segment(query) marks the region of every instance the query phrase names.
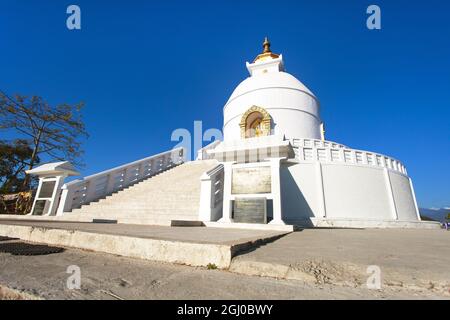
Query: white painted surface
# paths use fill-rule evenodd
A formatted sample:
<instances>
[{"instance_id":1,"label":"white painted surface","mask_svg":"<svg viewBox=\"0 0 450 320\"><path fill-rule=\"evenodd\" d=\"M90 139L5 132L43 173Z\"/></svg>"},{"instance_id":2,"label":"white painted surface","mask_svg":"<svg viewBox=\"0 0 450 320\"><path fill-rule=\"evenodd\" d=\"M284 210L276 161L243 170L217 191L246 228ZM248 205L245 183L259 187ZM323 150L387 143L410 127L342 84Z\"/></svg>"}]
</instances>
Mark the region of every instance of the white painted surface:
<instances>
[{"instance_id":1,"label":"white painted surface","mask_svg":"<svg viewBox=\"0 0 450 320\"><path fill-rule=\"evenodd\" d=\"M43 164L30 170L26 170L27 175L28 174L40 176L53 176L57 175L62 176L74 176L79 175L79 172L75 170L75 169L71 163L67 161L62 161L60 162L56 162Z\"/></svg>"},{"instance_id":2,"label":"white painted surface","mask_svg":"<svg viewBox=\"0 0 450 320\"><path fill-rule=\"evenodd\" d=\"M202 148L197 151L197 156L196 160L206 160L214 158L209 154L208 155L208 150L212 150L216 148L221 142L220 140L216 140Z\"/></svg>"},{"instance_id":3,"label":"white painted surface","mask_svg":"<svg viewBox=\"0 0 450 320\"><path fill-rule=\"evenodd\" d=\"M282 55L278 55L280 56L277 58L273 58L261 61L259 60L253 63L246 62L246 66L251 76L260 75L268 72L281 71L285 71Z\"/></svg>"},{"instance_id":4,"label":"white painted surface","mask_svg":"<svg viewBox=\"0 0 450 320\"><path fill-rule=\"evenodd\" d=\"M306 138L321 139L321 133L320 127L322 122L319 113L319 102L312 92L303 84L297 79L289 73L282 71L278 68L279 61L276 59L271 62L265 62L265 68L266 72L257 72L239 84L230 97L224 108L224 141L229 140L240 139L240 129L239 125L242 116L247 110L253 106L258 106L264 108L271 116L273 121L272 126L273 130L273 134L284 135L289 139L302 137ZM272 65L276 67L271 68Z\"/></svg>"},{"instance_id":5,"label":"white painted surface","mask_svg":"<svg viewBox=\"0 0 450 320\"><path fill-rule=\"evenodd\" d=\"M96 202L90 203L66 213L61 217L65 220L77 221L88 218L92 221L94 219L114 220L121 223L165 225L170 225L172 220L193 221L198 221L201 193L201 176L206 172L217 166L217 161L212 160L188 162L171 168L133 185Z\"/></svg>"},{"instance_id":6,"label":"white painted surface","mask_svg":"<svg viewBox=\"0 0 450 320\"><path fill-rule=\"evenodd\" d=\"M61 192L61 188L63 185L66 177L79 175L79 172L76 171L71 163L67 161L60 162L56 162L44 164L33 169L25 171L27 174L39 176L39 183L34 201L30 213L27 215L31 215L34 211L37 201L41 200L46 201L43 214L45 216L52 216L56 215ZM55 184L51 197L42 197L41 192L43 183L49 183L54 182Z\"/></svg>"},{"instance_id":7,"label":"white painted surface","mask_svg":"<svg viewBox=\"0 0 450 320\"><path fill-rule=\"evenodd\" d=\"M285 158L294 156L294 152L290 143L290 141L284 139L284 137L279 135L272 135L268 136L254 137L245 139L229 140L221 142L213 149L207 151L207 155L223 162L232 162L243 163L264 161L270 158Z\"/></svg>"},{"instance_id":8,"label":"white painted surface","mask_svg":"<svg viewBox=\"0 0 450 320\"><path fill-rule=\"evenodd\" d=\"M210 170L209 170L202 175L200 179L201 181L200 199L199 216L199 220L204 222L215 221L219 220L222 216L223 197L224 169L223 164L218 164Z\"/></svg>"},{"instance_id":9,"label":"white painted surface","mask_svg":"<svg viewBox=\"0 0 450 320\"><path fill-rule=\"evenodd\" d=\"M66 184L62 188L62 193L57 215L62 215L66 212L70 212L73 208L78 208L91 202L98 200L115 192L117 192L138 182L184 162L185 160L185 152L183 148L178 148L136 161L77 180L72 181Z\"/></svg>"},{"instance_id":10,"label":"white painted surface","mask_svg":"<svg viewBox=\"0 0 450 320\"><path fill-rule=\"evenodd\" d=\"M403 175L393 172L389 172L389 176L391 183L394 199L395 206L397 211L398 219L401 220L417 220L417 217L415 203L413 192L410 187L409 178Z\"/></svg>"},{"instance_id":11,"label":"white painted surface","mask_svg":"<svg viewBox=\"0 0 450 320\"><path fill-rule=\"evenodd\" d=\"M224 182L223 199L223 203L222 216L219 220L219 222L224 223L231 223L233 222L232 217L232 210L231 205L232 197L231 199L232 187L232 167L234 162L225 162L224 164L223 162L224 168Z\"/></svg>"},{"instance_id":12,"label":"white painted surface","mask_svg":"<svg viewBox=\"0 0 450 320\"><path fill-rule=\"evenodd\" d=\"M312 219L289 221L287 222L302 227L311 227L334 228L370 228L374 229L381 228L383 229L390 228L425 229L441 229L440 223L432 221L411 221L391 220L369 219L365 218L361 219L340 218L336 219L310 218Z\"/></svg>"},{"instance_id":13,"label":"white painted surface","mask_svg":"<svg viewBox=\"0 0 450 320\"><path fill-rule=\"evenodd\" d=\"M281 193L280 166L281 168L280 162L285 158L270 158L271 178L271 189L273 208L273 219L269 224L280 225L284 225L282 210Z\"/></svg>"},{"instance_id":14,"label":"white painted surface","mask_svg":"<svg viewBox=\"0 0 450 320\"><path fill-rule=\"evenodd\" d=\"M321 186L319 177L317 177L314 169L315 165L313 164L284 164L281 169L281 190L283 214L287 220L307 219L311 217L320 217L322 199L318 190Z\"/></svg>"},{"instance_id":15,"label":"white painted surface","mask_svg":"<svg viewBox=\"0 0 450 320\"><path fill-rule=\"evenodd\" d=\"M414 196L409 184L409 178L405 175L386 168L373 167L369 166L352 165L344 163L322 163L318 161L314 163L295 163L285 164L281 171L281 187L283 214L288 221L311 219L337 219L393 221L418 221L414 200Z\"/></svg>"},{"instance_id":16,"label":"white painted surface","mask_svg":"<svg viewBox=\"0 0 450 320\"><path fill-rule=\"evenodd\" d=\"M379 169L336 165L322 165L324 185L325 203L326 205L328 218L371 218L375 217L386 220L394 218L389 204L390 200L390 195L385 185L383 171Z\"/></svg>"},{"instance_id":17,"label":"white painted surface","mask_svg":"<svg viewBox=\"0 0 450 320\"><path fill-rule=\"evenodd\" d=\"M242 138L239 124L244 113L252 106L264 108L272 118L272 135L280 135L289 140L294 148L295 157L290 164L283 164L280 169L280 187L282 215L285 219L299 220L304 219L317 219L321 220L346 219L353 221L367 220L390 221L418 221L415 199L405 167L400 161L384 155L367 151L352 149L338 143L324 140L318 100L311 91L293 76L285 72L283 58L279 58L247 64L251 76L238 85L224 107L224 144L233 145L233 141L238 141ZM235 151L239 149L236 144Z\"/></svg>"}]
</instances>

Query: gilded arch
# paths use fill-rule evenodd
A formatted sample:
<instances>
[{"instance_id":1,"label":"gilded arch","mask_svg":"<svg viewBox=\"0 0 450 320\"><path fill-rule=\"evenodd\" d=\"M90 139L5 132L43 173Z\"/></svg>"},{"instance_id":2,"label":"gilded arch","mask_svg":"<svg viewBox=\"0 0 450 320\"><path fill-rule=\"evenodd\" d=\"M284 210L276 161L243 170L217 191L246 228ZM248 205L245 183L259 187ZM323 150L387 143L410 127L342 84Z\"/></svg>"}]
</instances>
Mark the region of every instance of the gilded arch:
<instances>
[{"instance_id":1,"label":"gilded arch","mask_svg":"<svg viewBox=\"0 0 450 320\"><path fill-rule=\"evenodd\" d=\"M271 125L272 119L270 115L263 107L253 106L247 110L242 117L240 122L241 136L243 139L251 137L252 135L251 133L254 128L252 126L257 124L257 130L259 130L255 136L265 136L270 135L271 131ZM259 115L256 117L255 119L255 115Z\"/></svg>"}]
</instances>

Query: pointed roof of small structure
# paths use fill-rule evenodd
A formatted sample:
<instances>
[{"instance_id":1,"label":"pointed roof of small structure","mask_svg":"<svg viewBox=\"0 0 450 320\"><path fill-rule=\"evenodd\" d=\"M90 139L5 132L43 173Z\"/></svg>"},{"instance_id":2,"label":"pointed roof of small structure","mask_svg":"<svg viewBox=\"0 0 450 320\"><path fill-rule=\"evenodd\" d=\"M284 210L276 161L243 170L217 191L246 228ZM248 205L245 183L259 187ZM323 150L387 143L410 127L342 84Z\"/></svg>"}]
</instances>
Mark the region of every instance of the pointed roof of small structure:
<instances>
[{"instance_id":1,"label":"pointed roof of small structure","mask_svg":"<svg viewBox=\"0 0 450 320\"><path fill-rule=\"evenodd\" d=\"M77 171L76 171L72 164L68 161L64 161L60 162L56 162L44 164L35 168L26 171L27 174L38 175L38 176L49 175L59 175L76 176L81 174Z\"/></svg>"}]
</instances>

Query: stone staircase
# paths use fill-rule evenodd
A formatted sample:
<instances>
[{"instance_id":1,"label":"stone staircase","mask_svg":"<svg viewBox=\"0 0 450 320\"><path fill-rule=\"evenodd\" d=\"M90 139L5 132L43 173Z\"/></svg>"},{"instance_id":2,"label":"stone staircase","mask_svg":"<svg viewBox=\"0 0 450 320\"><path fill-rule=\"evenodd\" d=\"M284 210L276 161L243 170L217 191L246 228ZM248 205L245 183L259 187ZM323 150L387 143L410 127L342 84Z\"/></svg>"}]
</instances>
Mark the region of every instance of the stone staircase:
<instances>
[{"instance_id":1,"label":"stone staircase","mask_svg":"<svg viewBox=\"0 0 450 320\"><path fill-rule=\"evenodd\" d=\"M98 220L115 220L119 223L151 224L160 225L170 225L172 220L193 221L198 221L198 215L200 200L200 178L202 174L217 165L216 160L190 161L149 178L95 202L90 203L63 216L65 220L87 221Z\"/></svg>"}]
</instances>

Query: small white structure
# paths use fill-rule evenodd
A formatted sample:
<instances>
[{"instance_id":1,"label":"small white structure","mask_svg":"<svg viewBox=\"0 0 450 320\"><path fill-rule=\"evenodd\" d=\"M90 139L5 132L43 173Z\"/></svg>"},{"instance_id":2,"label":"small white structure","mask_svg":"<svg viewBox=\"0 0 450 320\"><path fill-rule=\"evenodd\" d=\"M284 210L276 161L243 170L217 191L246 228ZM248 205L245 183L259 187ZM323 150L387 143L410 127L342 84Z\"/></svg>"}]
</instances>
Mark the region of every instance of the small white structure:
<instances>
[{"instance_id":1,"label":"small white structure","mask_svg":"<svg viewBox=\"0 0 450 320\"><path fill-rule=\"evenodd\" d=\"M26 171L27 174L39 176L39 184L30 215L40 215L52 216L56 214L57 209L62 186L66 177L80 175L67 160L63 162L58 162L45 164L35 168Z\"/></svg>"}]
</instances>

